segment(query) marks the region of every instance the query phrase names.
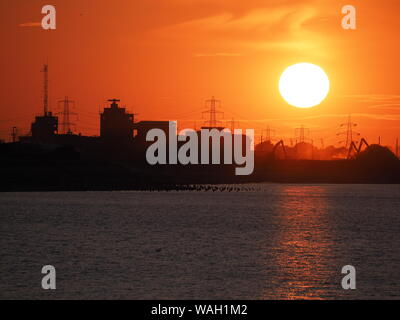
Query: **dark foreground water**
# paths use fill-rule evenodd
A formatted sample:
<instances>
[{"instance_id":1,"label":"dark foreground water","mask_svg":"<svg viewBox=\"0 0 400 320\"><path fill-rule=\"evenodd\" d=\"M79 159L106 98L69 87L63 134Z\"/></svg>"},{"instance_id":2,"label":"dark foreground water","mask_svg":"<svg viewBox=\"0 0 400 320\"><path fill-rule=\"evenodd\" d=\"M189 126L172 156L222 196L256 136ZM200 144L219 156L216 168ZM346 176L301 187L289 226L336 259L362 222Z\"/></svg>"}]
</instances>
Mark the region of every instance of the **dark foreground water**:
<instances>
[{"instance_id":1,"label":"dark foreground water","mask_svg":"<svg viewBox=\"0 0 400 320\"><path fill-rule=\"evenodd\" d=\"M400 299L400 185L300 185L264 184L255 186L258 191L224 192L109 192L0 193L0 273L0 298L66 298L87 299L92 298L153 299L273 299L320 298L324 299L383 298ZM57 272L57 289L53 291L41 290L41 267L48 264L55 265ZM344 291L341 287L341 267L349 264L355 266L357 271L357 289Z\"/></svg>"}]
</instances>

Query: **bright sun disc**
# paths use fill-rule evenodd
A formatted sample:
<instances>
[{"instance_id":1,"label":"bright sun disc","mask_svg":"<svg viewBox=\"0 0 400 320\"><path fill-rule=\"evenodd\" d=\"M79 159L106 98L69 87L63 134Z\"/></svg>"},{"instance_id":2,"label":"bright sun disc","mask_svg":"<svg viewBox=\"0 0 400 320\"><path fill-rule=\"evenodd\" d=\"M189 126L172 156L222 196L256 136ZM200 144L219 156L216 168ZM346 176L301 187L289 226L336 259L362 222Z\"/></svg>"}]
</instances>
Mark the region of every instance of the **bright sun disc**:
<instances>
[{"instance_id":1,"label":"bright sun disc","mask_svg":"<svg viewBox=\"0 0 400 320\"><path fill-rule=\"evenodd\" d=\"M301 108L309 108L318 105L325 99L328 94L330 86L329 78L328 77L322 68L316 65L308 63L300 63L288 67L281 75L279 83L279 91L286 102L293 106Z\"/></svg>"}]
</instances>

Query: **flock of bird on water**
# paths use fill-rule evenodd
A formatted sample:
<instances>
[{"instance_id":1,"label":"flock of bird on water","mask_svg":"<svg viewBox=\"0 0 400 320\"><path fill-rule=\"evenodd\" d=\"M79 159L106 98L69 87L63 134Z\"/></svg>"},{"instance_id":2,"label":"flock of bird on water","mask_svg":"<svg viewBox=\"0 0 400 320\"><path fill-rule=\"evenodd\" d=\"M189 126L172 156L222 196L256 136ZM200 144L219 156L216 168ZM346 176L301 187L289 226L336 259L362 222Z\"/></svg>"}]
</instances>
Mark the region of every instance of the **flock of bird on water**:
<instances>
[{"instance_id":1,"label":"flock of bird on water","mask_svg":"<svg viewBox=\"0 0 400 320\"><path fill-rule=\"evenodd\" d=\"M136 189L138 191L148 191L153 192L153 191L157 192L162 191L190 191L213 192L250 192L259 191L260 188L253 186L235 185L237 186L231 185L197 185L171 185L153 186L149 186Z\"/></svg>"}]
</instances>

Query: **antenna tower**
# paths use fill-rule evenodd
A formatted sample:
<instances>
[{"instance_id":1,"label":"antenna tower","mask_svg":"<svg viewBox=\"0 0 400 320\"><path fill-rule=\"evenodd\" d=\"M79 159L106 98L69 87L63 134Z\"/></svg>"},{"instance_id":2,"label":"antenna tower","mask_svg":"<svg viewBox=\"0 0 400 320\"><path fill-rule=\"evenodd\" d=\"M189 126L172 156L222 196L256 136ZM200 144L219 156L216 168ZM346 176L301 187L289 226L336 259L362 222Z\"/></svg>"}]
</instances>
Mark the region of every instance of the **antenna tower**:
<instances>
[{"instance_id":1,"label":"antenna tower","mask_svg":"<svg viewBox=\"0 0 400 320\"><path fill-rule=\"evenodd\" d=\"M42 70L44 78L43 79L43 102L44 116L48 116L49 115L48 100L48 65L46 64L45 63Z\"/></svg>"},{"instance_id":2,"label":"antenna tower","mask_svg":"<svg viewBox=\"0 0 400 320\"><path fill-rule=\"evenodd\" d=\"M12 142L16 142L17 140L18 132L18 128L14 126L12 129L11 138L12 136Z\"/></svg>"}]
</instances>

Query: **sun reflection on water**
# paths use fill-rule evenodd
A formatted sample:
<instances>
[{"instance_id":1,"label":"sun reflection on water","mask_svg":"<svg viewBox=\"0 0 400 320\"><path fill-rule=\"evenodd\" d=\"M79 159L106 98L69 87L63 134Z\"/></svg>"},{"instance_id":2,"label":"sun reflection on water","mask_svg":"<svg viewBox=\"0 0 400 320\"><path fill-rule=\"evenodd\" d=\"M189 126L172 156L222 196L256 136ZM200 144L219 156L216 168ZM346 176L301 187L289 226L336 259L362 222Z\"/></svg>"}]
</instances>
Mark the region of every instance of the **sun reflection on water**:
<instances>
[{"instance_id":1,"label":"sun reflection on water","mask_svg":"<svg viewBox=\"0 0 400 320\"><path fill-rule=\"evenodd\" d=\"M273 297L287 299L316 299L323 298L327 289L332 282L332 273L330 272L333 252L332 248L333 244L327 211L326 194L325 188L320 186L284 186L281 191L281 195L278 200L277 212L278 222L278 230L276 241L272 249L277 273L274 288Z\"/></svg>"}]
</instances>

